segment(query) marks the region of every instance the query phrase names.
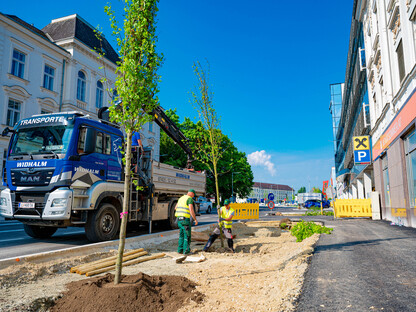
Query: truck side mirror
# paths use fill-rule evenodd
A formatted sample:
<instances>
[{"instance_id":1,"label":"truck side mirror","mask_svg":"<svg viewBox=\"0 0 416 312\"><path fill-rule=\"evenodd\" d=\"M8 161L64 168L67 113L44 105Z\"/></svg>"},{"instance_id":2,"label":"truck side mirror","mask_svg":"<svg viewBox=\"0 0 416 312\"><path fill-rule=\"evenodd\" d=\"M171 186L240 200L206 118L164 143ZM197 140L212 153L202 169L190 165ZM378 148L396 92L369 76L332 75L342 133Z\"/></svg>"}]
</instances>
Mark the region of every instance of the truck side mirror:
<instances>
[{"instance_id":1,"label":"truck side mirror","mask_svg":"<svg viewBox=\"0 0 416 312\"><path fill-rule=\"evenodd\" d=\"M96 137L96 133L95 129L91 128L88 127L86 130L85 142L84 149L84 153L87 154L93 153L95 150Z\"/></svg>"},{"instance_id":2,"label":"truck side mirror","mask_svg":"<svg viewBox=\"0 0 416 312\"><path fill-rule=\"evenodd\" d=\"M8 135L9 133L13 133L16 132L12 129L9 129L7 126L2 132L2 134L1 134L3 137Z\"/></svg>"}]
</instances>

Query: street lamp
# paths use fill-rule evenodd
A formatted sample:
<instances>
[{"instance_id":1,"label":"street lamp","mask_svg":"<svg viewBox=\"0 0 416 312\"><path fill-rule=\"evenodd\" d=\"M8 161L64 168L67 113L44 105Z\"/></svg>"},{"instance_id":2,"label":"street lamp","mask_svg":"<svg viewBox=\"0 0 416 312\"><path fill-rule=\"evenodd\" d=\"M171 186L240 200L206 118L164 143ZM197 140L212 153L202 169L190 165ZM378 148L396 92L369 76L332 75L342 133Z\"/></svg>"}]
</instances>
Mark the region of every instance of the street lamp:
<instances>
[{"instance_id":1,"label":"street lamp","mask_svg":"<svg viewBox=\"0 0 416 312\"><path fill-rule=\"evenodd\" d=\"M241 172L232 172L232 197L234 201L234 197L233 184L233 176L234 174L238 174Z\"/></svg>"}]
</instances>

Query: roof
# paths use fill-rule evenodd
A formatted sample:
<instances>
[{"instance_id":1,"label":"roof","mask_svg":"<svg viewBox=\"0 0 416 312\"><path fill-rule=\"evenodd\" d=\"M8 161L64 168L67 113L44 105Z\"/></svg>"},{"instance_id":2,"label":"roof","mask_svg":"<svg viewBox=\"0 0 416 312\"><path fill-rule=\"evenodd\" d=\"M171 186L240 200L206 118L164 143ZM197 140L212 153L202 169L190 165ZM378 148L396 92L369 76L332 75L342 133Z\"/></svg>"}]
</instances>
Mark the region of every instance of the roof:
<instances>
[{"instance_id":1,"label":"roof","mask_svg":"<svg viewBox=\"0 0 416 312\"><path fill-rule=\"evenodd\" d=\"M103 35L100 43L94 28L87 22L78 15L74 14L69 16L53 20L52 22L43 28L42 31L47 34L56 42L63 40L76 38L77 39L92 49L104 52L104 57L115 64L119 61L119 56Z\"/></svg>"},{"instance_id":2,"label":"roof","mask_svg":"<svg viewBox=\"0 0 416 312\"><path fill-rule=\"evenodd\" d=\"M34 24L30 24L28 23L16 16L15 15L3 14L5 16L19 24L24 27L28 29L32 32L40 36L49 41L50 41L49 39L44 32L37 28L32 25Z\"/></svg>"},{"instance_id":3,"label":"roof","mask_svg":"<svg viewBox=\"0 0 416 312\"><path fill-rule=\"evenodd\" d=\"M275 184L270 183L254 182L253 188L256 187L263 189L283 190L286 191L294 191L291 187L287 185Z\"/></svg>"}]
</instances>

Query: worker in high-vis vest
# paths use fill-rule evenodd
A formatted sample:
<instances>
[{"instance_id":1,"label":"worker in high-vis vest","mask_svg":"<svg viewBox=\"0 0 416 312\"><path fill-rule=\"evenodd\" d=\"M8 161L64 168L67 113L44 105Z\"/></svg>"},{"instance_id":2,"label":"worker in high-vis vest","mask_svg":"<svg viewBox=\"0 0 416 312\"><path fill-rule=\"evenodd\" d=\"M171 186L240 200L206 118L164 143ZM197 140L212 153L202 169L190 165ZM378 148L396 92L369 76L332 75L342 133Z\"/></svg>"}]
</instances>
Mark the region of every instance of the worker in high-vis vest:
<instances>
[{"instance_id":1,"label":"worker in high-vis vest","mask_svg":"<svg viewBox=\"0 0 416 312\"><path fill-rule=\"evenodd\" d=\"M181 197L178 201L175 207L175 216L177 217L179 230L180 230L179 235L178 250L177 248L178 253L185 254L185 255L190 253L191 233L191 215L196 225L198 225L198 222L196 218L194 207L194 202L193 198L195 195L195 189L190 189L187 194Z\"/></svg>"},{"instance_id":2,"label":"worker in high-vis vest","mask_svg":"<svg viewBox=\"0 0 416 312\"><path fill-rule=\"evenodd\" d=\"M203 250L203 251L207 251L214 242L220 235L220 228L222 228L224 235L227 239L228 246L233 253L234 251L233 245L232 226L232 220L234 216L235 211L230 206L230 202L228 199L224 201L224 206L220 208L219 224L210 236L208 241Z\"/></svg>"}]
</instances>

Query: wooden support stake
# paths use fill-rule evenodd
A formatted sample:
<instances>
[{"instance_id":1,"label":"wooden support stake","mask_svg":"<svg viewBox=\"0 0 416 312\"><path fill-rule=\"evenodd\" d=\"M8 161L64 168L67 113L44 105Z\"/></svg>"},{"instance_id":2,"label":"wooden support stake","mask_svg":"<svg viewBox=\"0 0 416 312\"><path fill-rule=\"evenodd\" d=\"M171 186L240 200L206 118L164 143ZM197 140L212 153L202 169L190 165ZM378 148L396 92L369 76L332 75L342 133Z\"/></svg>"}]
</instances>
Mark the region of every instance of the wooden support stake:
<instances>
[{"instance_id":1,"label":"wooden support stake","mask_svg":"<svg viewBox=\"0 0 416 312\"><path fill-rule=\"evenodd\" d=\"M84 263L77 266L71 268L70 271L72 273L76 273L76 271L84 267L90 266L93 265L111 260L116 259L117 256L112 256L105 258L88 263ZM145 251L143 250L145 249L142 248L138 249L127 252L124 253L124 256L126 256L140 252Z\"/></svg>"},{"instance_id":2,"label":"wooden support stake","mask_svg":"<svg viewBox=\"0 0 416 312\"><path fill-rule=\"evenodd\" d=\"M155 259L164 257L166 255L163 253L155 255L146 257L145 257L138 259L131 260L124 263L123 262L123 267L139 263ZM95 270L94 271L90 271L86 273L86 276L91 276L110 271L115 269L115 265L113 265L113 266Z\"/></svg>"},{"instance_id":3,"label":"wooden support stake","mask_svg":"<svg viewBox=\"0 0 416 312\"><path fill-rule=\"evenodd\" d=\"M117 260L116 259L100 263L96 265L94 265L77 270L77 273L82 275L89 271L91 271L102 268L111 266L115 264ZM137 258L144 255L148 254L147 250L142 252L137 253L124 257L123 257L122 261L124 262L129 260Z\"/></svg>"}]
</instances>

